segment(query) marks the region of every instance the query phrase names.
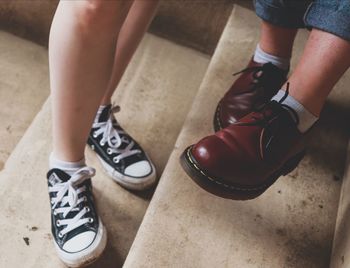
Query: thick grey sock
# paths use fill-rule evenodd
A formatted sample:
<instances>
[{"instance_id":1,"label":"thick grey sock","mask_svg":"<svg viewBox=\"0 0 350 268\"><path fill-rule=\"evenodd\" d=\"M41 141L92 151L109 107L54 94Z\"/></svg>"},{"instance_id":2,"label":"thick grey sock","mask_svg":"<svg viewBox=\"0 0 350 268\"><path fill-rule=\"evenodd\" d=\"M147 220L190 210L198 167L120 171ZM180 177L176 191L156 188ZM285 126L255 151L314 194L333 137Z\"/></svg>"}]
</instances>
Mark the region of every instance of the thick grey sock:
<instances>
[{"instance_id":1,"label":"thick grey sock","mask_svg":"<svg viewBox=\"0 0 350 268\"><path fill-rule=\"evenodd\" d=\"M254 56L254 60L255 62L263 64L271 62L269 63L271 63L277 67L284 70L288 70L290 66L290 58L283 58L269 54L262 50L259 44L258 43Z\"/></svg>"},{"instance_id":2,"label":"thick grey sock","mask_svg":"<svg viewBox=\"0 0 350 268\"><path fill-rule=\"evenodd\" d=\"M288 106L294 110L297 114L299 119L298 127L299 131L303 133L307 131L318 119L318 117L317 117L310 112L300 103L290 95L288 95L284 101L282 103ZM282 99L286 92L283 90L279 90L279 92L271 99L277 101L278 101Z\"/></svg>"},{"instance_id":3,"label":"thick grey sock","mask_svg":"<svg viewBox=\"0 0 350 268\"><path fill-rule=\"evenodd\" d=\"M86 166L84 157L82 160L76 162L72 162L64 161L57 159L52 153L50 154L49 163L50 169L55 168L61 169L62 170L66 172L67 174L72 175L81 168Z\"/></svg>"}]
</instances>

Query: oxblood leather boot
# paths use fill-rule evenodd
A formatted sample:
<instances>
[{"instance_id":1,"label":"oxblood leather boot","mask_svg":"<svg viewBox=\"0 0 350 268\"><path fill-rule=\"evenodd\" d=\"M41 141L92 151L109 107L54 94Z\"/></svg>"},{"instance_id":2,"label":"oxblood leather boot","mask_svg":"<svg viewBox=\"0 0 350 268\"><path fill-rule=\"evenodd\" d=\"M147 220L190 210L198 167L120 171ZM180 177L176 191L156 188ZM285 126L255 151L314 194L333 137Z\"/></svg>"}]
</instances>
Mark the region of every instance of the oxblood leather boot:
<instances>
[{"instance_id":1,"label":"oxblood leather boot","mask_svg":"<svg viewBox=\"0 0 350 268\"><path fill-rule=\"evenodd\" d=\"M279 102L271 101L260 110L249 114L233 124L187 148L181 156L181 164L189 176L201 187L207 191L221 197L239 200L251 199L260 195L267 189L282 175L286 175L295 168L303 157L305 152L304 141L304 134L300 133L297 127L298 117L294 110L281 103L283 99Z\"/></svg>"},{"instance_id":2,"label":"oxblood leather boot","mask_svg":"<svg viewBox=\"0 0 350 268\"><path fill-rule=\"evenodd\" d=\"M256 63L252 59L248 65L247 68L236 74L241 74L217 105L216 111L214 117L214 129L217 131L230 125L246 115L252 111L254 107L259 107L267 103L278 91L282 86L285 83L288 71L283 70L270 63L262 64Z\"/></svg>"}]
</instances>

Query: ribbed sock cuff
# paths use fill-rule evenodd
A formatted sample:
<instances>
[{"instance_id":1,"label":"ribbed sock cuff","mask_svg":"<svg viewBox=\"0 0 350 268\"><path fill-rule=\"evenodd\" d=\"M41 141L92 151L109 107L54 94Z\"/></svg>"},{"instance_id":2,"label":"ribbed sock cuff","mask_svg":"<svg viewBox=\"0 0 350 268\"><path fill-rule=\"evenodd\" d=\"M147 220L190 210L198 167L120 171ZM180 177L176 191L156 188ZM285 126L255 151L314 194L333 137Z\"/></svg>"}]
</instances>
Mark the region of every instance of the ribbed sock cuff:
<instances>
[{"instance_id":1,"label":"ribbed sock cuff","mask_svg":"<svg viewBox=\"0 0 350 268\"><path fill-rule=\"evenodd\" d=\"M277 67L284 70L288 70L290 66L290 58L284 58L276 56L269 54L262 50L259 44L258 44L256 48L254 56L254 60L255 62L263 64L271 62L269 63L271 63Z\"/></svg>"},{"instance_id":2,"label":"ribbed sock cuff","mask_svg":"<svg viewBox=\"0 0 350 268\"><path fill-rule=\"evenodd\" d=\"M85 158L81 159L80 161L74 162L70 162L61 160L57 158L51 152L49 159L49 163L50 169L55 168L61 169L70 175L71 175L81 168L87 165L85 163Z\"/></svg>"},{"instance_id":3,"label":"ribbed sock cuff","mask_svg":"<svg viewBox=\"0 0 350 268\"><path fill-rule=\"evenodd\" d=\"M303 133L307 131L318 119L318 117L314 115L310 112L300 103L294 98L290 95L287 96L287 97L282 103L293 109L297 114L299 119L298 127L299 131ZM284 90L279 90L279 92L271 99L276 101L280 101L286 93Z\"/></svg>"}]
</instances>

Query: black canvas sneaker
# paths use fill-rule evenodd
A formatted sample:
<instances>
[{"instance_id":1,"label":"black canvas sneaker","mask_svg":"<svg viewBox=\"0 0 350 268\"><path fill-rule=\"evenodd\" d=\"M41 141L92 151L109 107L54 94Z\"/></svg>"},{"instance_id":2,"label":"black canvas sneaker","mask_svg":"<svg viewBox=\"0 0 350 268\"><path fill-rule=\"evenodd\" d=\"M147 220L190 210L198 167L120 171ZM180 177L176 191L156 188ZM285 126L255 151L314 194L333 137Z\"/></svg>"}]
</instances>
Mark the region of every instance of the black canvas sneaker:
<instances>
[{"instance_id":1,"label":"black canvas sneaker","mask_svg":"<svg viewBox=\"0 0 350 268\"><path fill-rule=\"evenodd\" d=\"M108 105L97 115L88 139L88 144L91 149L95 151L102 165L111 178L124 187L131 190L143 190L148 188L156 182L156 172L154 166L149 158L139 144L129 135L121 127L113 116L113 112L119 111L119 106L113 107Z\"/></svg>"},{"instance_id":2,"label":"black canvas sneaker","mask_svg":"<svg viewBox=\"0 0 350 268\"><path fill-rule=\"evenodd\" d=\"M70 267L79 267L84 266L96 260L102 253L106 245L107 237L106 231L101 221L96 212L92 190L91 178L95 173L94 169L87 167L83 167L76 172L71 176L59 169L51 169L47 175L49 194L51 205L51 211L52 233L56 249L61 260Z\"/></svg>"}]
</instances>

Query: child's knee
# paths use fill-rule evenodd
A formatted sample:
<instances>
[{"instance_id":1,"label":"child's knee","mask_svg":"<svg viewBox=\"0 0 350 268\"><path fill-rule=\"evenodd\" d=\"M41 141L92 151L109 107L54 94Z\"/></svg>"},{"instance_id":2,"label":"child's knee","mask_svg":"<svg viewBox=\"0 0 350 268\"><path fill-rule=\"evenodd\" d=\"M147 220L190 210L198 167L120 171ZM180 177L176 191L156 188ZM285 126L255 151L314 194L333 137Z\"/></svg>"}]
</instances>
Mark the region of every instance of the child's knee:
<instances>
[{"instance_id":1,"label":"child's knee","mask_svg":"<svg viewBox=\"0 0 350 268\"><path fill-rule=\"evenodd\" d=\"M79 25L84 29L89 29L94 28L101 29L101 27L109 27L107 26L112 25L117 15L119 10L123 8L128 4L127 0L110 1L96 0L86 0L84 1L77 1L75 8L76 15L79 20Z\"/></svg>"}]
</instances>

